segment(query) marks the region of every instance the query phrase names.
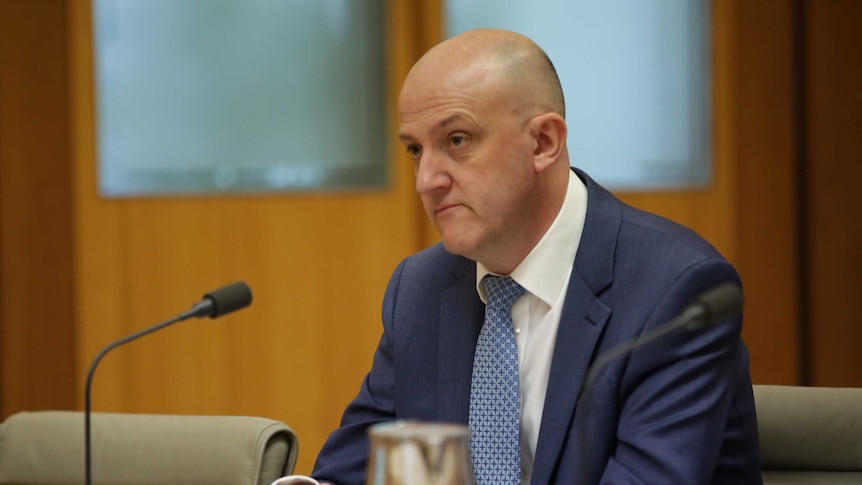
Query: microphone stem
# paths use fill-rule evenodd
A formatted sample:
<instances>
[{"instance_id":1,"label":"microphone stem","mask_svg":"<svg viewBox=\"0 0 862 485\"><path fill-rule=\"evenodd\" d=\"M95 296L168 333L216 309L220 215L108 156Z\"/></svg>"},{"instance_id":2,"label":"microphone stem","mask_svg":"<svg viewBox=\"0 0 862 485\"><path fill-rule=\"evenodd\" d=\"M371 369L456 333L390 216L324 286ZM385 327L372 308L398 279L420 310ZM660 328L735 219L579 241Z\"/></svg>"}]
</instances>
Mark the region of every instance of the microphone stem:
<instances>
[{"instance_id":1,"label":"microphone stem","mask_svg":"<svg viewBox=\"0 0 862 485\"><path fill-rule=\"evenodd\" d=\"M87 374L85 388L85 479L86 485L92 485L91 462L91 426L90 422L91 406L91 386L93 375L98 364L105 355L111 350L128 342L170 325L187 319L194 315L190 310L163 322L141 330L118 340L108 345L100 351L91 364Z\"/></svg>"}]
</instances>

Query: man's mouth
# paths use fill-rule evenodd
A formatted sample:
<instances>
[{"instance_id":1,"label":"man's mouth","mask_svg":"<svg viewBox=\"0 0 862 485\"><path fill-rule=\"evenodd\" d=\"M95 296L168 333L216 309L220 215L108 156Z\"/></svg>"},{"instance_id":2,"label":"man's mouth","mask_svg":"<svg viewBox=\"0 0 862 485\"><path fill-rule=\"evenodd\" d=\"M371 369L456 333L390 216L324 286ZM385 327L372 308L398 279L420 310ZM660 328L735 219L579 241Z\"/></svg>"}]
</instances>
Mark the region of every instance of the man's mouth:
<instances>
[{"instance_id":1,"label":"man's mouth","mask_svg":"<svg viewBox=\"0 0 862 485\"><path fill-rule=\"evenodd\" d=\"M437 205L434 210L435 214L439 214L446 211L451 208L460 206L461 204L454 203L450 203L446 202L448 203L442 203Z\"/></svg>"}]
</instances>

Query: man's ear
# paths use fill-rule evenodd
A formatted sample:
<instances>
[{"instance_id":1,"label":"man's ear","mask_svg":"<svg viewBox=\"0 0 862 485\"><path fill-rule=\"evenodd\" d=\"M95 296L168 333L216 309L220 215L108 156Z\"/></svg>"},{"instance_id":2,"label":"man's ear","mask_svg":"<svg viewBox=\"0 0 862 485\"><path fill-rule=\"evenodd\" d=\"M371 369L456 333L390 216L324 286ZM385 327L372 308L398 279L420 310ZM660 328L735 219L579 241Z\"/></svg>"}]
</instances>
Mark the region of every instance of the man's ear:
<instances>
[{"instance_id":1,"label":"man's ear","mask_svg":"<svg viewBox=\"0 0 862 485\"><path fill-rule=\"evenodd\" d=\"M567 136L567 127L565 121L559 114L551 112L537 116L531 120L531 133L534 137L535 145L533 157L534 163L534 168L537 173L541 173L554 164L554 163L560 156L565 148Z\"/></svg>"}]
</instances>

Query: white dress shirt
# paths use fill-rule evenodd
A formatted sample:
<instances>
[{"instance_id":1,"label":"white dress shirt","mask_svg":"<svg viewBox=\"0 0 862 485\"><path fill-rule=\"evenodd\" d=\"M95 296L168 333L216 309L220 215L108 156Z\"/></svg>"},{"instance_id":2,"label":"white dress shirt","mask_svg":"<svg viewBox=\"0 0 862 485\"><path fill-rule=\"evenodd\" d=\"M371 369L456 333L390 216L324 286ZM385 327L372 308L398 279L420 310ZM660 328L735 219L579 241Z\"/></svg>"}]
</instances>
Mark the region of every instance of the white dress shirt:
<instances>
[{"instance_id":1,"label":"white dress shirt","mask_svg":"<svg viewBox=\"0 0 862 485\"><path fill-rule=\"evenodd\" d=\"M569 183L563 204L556 218L544 236L509 276L526 289L525 294L515 302L512 311L519 353L519 364L522 485L529 485L538 438L556 336L568 284L578 246L584 226L587 204L587 190L582 181L570 170ZM488 302L480 283L483 277L490 273L484 265L477 263L477 290L483 302Z\"/></svg>"}]
</instances>

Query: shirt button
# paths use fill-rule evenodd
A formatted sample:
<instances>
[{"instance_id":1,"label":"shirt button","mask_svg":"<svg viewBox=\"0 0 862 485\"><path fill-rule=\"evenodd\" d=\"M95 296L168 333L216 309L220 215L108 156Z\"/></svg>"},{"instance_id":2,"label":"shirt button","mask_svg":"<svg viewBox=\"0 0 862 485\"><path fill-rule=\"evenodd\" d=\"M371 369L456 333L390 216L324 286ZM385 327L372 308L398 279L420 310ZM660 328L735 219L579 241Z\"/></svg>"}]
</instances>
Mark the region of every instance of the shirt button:
<instances>
[{"instance_id":1,"label":"shirt button","mask_svg":"<svg viewBox=\"0 0 862 485\"><path fill-rule=\"evenodd\" d=\"M515 330L514 328L515 335L519 335L521 332L521 331L520 327L515 327Z\"/></svg>"}]
</instances>

